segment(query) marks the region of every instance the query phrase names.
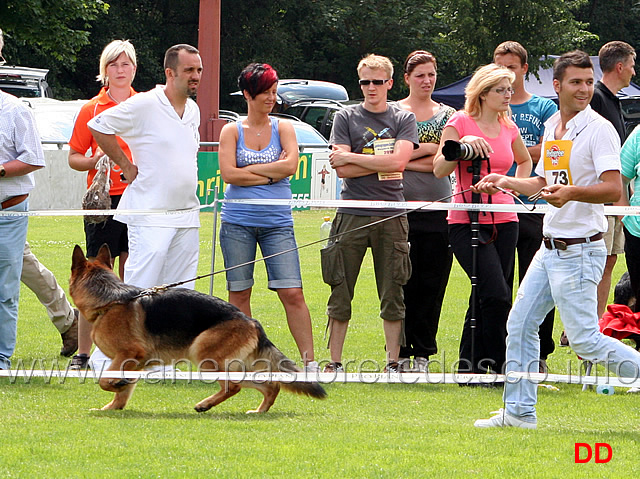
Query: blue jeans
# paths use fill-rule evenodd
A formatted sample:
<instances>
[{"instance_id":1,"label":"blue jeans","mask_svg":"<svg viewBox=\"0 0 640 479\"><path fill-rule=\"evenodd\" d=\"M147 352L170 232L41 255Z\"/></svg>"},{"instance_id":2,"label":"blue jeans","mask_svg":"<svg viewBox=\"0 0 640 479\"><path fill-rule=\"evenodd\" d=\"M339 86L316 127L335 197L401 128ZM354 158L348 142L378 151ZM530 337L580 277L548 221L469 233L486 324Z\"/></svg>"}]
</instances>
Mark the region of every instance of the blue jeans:
<instances>
[{"instance_id":1,"label":"blue jeans","mask_svg":"<svg viewBox=\"0 0 640 479\"><path fill-rule=\"evenodd\" d=\"M618 376L637 378L640 371L640 353L619 341L601 333L598 326L597 309L597 286L601 279L606 257L604 240L568 246L566 250L549 250L543 245L535 256L519 289L507 323L507 352L506 373L513 371L538 372L538 364L540 344L538 330L547 313L556 304L567 336L575 353L586 360L602 363ZM526 379L505 384L504 399L508 413L532 422L536 421L537 384Z\"/></svg>"},{"instance_id":2,"label":"blue jeans","mask_svg":"<svg viewBox=\"0 0 640 479\"><path fill-rule=\"evenodd\" d=\"M28 216L0 216L0 368L9 369L11 365L10 358L14 352L17 334L18 309L24 246L26 241L28 222ZM18 211L22 212L28 210L28 199L19 204L2 211Z\"/></svg>"},{"instance_id":3,"label":"blue jeans","mask_svg":"<svg viewBox=\"0 0 640 479\"><path fill-rule=\"evenodd\" d=\"M259 245L263 256L264 257L297 247L292 226L273 227L255 227L243 226L222 221L219 237L226 268L251 261L256 258L256 246ZM273 290L287 288L302 288L299 257L297 250L296 250L265 260L268 278L268 288ZM254 269L254 263L227 271L227 290L232 291L243 291L252 287L254 283L253 275Z\"/></svg>"}]
</instances>

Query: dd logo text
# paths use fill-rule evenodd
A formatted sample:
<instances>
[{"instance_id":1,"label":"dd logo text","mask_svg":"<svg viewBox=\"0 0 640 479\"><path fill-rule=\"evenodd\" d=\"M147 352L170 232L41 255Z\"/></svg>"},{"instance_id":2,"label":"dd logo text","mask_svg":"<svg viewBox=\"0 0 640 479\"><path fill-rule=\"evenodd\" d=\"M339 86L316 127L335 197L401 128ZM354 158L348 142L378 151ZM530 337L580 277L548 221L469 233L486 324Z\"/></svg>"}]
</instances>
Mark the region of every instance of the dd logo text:
<instances>
[{"instance_id":1,"label":"dd logo text","mask_svg":"<svg viewBox=\"0 0 640 479\"><path fill-rule=\"evenodd\" d=\"M588 463L594 456L594 449L595 451L595 463L608 463L612 458L612 447L607 443L599 443L599 442L594 445L593 449L588 443L575 443L575 463ZM603 449L607 451L603 454Z\"/></svg>"}]
</instances>

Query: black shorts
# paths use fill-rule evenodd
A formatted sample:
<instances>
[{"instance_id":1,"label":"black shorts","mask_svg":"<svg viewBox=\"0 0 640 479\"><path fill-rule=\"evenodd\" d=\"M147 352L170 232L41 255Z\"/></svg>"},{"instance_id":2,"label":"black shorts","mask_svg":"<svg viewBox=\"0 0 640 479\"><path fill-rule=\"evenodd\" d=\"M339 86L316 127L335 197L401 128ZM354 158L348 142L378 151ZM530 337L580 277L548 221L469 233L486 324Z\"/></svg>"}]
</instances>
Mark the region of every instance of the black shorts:
<instances>
[{"instance_id":1,"label":"black shorts","mask_svg":"<svg viewBox=\"0 0 640 479\"><path fill-rule=\"evenodd\" d=\"M101 246L106 243L109 247L112 257L120 256L120 254L129 250L128 246L127 225L114 220L111 215L106 222L94 224L85 222L84 227L86 241L87 257L96 257ZM111 208L115 209L120 201L121 195L113 195L111 198Z\"/></svg>"}]
</instances>

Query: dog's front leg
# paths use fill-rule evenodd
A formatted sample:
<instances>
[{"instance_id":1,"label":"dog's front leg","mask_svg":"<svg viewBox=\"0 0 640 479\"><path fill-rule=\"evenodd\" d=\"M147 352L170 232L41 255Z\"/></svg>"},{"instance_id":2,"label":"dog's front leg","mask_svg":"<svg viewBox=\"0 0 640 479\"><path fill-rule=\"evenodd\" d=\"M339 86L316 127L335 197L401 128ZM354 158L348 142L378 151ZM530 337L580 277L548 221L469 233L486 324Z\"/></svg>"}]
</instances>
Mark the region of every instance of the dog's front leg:
<instances>
[{"instance_id":1,"label":"dog's front leg","mask_svg":"<svg viewBox=\"0 0 640 479\"><path fill-rule=\"evenodd\" d=\"M124 409L136 385L136 381L130 383L125 387L120 390L121 391L116 392L114 397L112 401L106 405L101 408L101 410L120 409Z\"/></svg>"},{"instance_id":2,"label":"dog's front leg","mask_svg":"<svg viewBox=\"0 0 640 479\"><path fill-rule=\"evenodd\" d=\"M102 408L102 410L117 409L123 409L126 405L136 386L137 380L133 379L119 378L101 378L99 384L102 390L116 392L113 400ZM110 367L107 371L136 371L142 369L140 361L131 358L123 359L114 358Z\"/></svg>"}]
</instances>

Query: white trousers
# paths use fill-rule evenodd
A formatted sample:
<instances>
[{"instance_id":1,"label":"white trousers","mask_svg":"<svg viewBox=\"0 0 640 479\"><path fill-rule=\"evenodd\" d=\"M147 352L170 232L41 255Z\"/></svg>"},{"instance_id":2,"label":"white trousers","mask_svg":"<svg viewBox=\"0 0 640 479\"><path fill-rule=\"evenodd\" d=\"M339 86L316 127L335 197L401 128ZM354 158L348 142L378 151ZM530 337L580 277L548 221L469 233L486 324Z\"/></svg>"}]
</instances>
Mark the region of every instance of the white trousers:
<instances>
[{"instance_id":1,"label":"white trousers","mask_svg":"<svg viewBox=\"0 0 640 479\"><path fill-rule=\"evenodd\" d=\"M194 278L197 274L199 250L199 228L178 228L143 226L134 226L128 225L129 256L125 266L124 279L125 283L143 288L147 288ZM95 370L108 369L111 360L96 347L91 357L91 367ZM196 284L193 280L179 287L194 289Z\"/></svg>"}]
</instances>

